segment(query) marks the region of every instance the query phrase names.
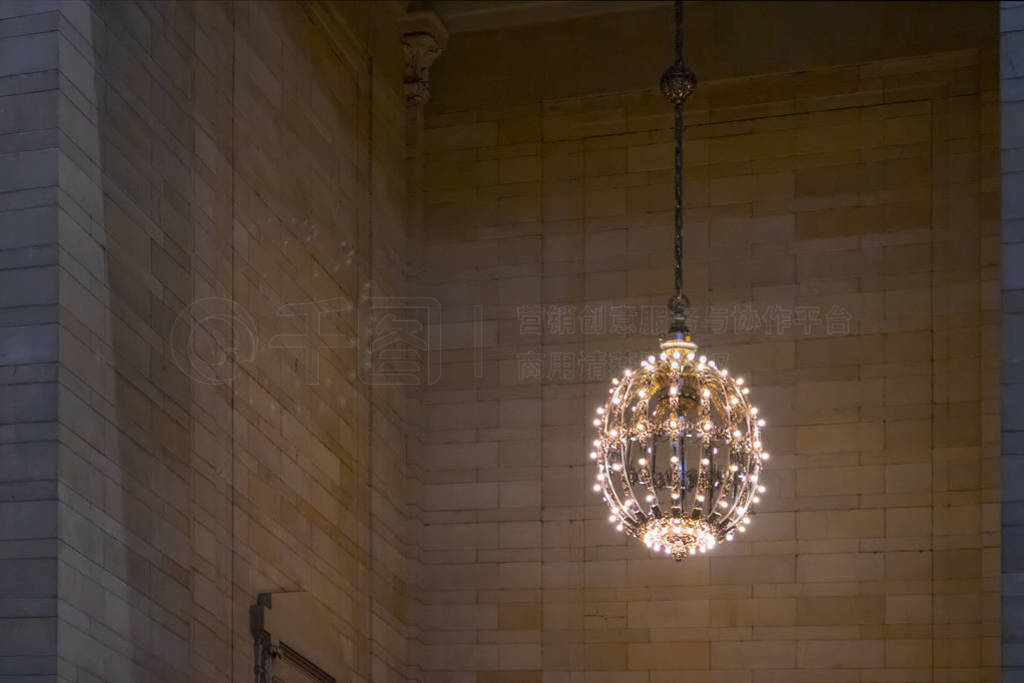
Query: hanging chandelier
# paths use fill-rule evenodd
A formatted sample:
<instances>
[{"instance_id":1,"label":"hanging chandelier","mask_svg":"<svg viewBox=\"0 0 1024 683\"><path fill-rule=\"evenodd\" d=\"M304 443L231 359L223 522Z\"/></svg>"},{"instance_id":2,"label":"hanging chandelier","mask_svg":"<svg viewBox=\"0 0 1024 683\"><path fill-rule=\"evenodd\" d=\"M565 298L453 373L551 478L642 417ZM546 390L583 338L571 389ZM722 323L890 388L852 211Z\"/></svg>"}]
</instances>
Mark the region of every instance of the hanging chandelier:
<instances>
[{"instance_id":1,"label":"hanging chandelier","mask_svg":"<svg viewBox=\"0 0 1024 683\"><path fill-rule=\"evenodd\" d=\"M597 463L595 490L601 494L610 511L609 521L620 531L643 541L652 550L670 555L676 560L704 552L746 530L765 486L760 482L762 464L770 455L763 450L761 432L764 422L751 402L746 382L698 351L687 325L688 300L682 287L682 106L696 86L696 78L682 60L682 1L675 0L675 60L660 78L661 90L674 109L675 134L674 293L668 303L670 322L667 333L660 339L660 350L641 361L639 369L625 369L620 377L612 378L606 403L596 409L595 426L598 432L589 457Z\"/></svg>"}]
</instances>

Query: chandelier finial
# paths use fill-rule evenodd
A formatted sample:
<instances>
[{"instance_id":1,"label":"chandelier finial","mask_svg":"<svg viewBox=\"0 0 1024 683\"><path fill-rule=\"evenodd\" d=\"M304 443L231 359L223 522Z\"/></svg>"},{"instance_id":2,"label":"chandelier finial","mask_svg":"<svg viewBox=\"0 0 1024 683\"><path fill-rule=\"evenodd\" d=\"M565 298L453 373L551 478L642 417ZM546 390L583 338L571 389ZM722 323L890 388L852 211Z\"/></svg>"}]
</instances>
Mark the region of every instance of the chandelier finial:
<instances>
[{"instance_id":1,"label":"chandelier finial","mask_svg":"<svg viewBox=\"0 0 1024 683\"><path fill-rule=\"evenodd\" d=\"M663 94L670 103L678 107L682 105L694 90L696 86L696 77L692 71L688 69L683 59L683 5L682 0L676 0L674 4L675 16L675 58L672 64L663 72L660 83Z\"/></svg>"}]
</instances>

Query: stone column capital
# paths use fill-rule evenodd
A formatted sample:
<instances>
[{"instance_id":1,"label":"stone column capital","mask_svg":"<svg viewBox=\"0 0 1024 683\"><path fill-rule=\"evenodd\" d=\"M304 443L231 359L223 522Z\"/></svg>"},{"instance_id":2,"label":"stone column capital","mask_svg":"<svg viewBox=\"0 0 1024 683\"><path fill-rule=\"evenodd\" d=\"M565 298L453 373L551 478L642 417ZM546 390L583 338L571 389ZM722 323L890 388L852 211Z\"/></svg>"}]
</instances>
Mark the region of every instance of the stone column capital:
<instances>
[{"instance_id":1,"label":"stone column capital","mask_svg":"<svg viewBox=\"0 0 1024 683\"><path fill-rule=\"evenodd\" d=\"M429 68L445 49L448 38L448 33L443 24L433 11L417 11L406 14L400 21L402 43L405 59L404 87L407 104L424 104L430 99Z\"/></svg>"}]
</instances>

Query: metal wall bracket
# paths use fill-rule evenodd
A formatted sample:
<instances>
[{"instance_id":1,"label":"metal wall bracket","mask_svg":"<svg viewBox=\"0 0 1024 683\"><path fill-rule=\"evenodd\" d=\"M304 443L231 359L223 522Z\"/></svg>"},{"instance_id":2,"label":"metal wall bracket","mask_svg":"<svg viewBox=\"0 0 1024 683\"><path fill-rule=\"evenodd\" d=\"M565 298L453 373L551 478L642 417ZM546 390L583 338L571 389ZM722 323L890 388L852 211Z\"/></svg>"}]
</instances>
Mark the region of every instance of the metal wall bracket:
<instances>
[{"instance_id":1,"label":"metal wall bracket","mask_svg":"<svg viewBox=\"0 0 1024 683\"><path fill-rule=\"evenodd\" d=\"M260 593L257 598L257 602L249 607L250 621L250 630L253 637L254 679L256 683L270 683L269 675L272 660L277 657L277 652L272 642L271 635L266 629L266 610L272 609L272 593Z\"/></svg>"},{"instance_id":2,"label":"metal wall bracket","mask_svg":"<svg viewBox=\"0 0 1024 683\"><path fill-rule=\"evenodd\" d=\"M270 593L259 594L255 603L249 607L250 629L253 639L253 670L255 683L271 683L279 679L289 683L336 683L344 665L336 655L337 647L323 626L328 622L314 595L301 593L278 593L279 610L273 611L274 596ZM321 664L332 668L330 672L322 668ZM311 656L321 663L314 662Z\"/></svg>"}]
</instances>

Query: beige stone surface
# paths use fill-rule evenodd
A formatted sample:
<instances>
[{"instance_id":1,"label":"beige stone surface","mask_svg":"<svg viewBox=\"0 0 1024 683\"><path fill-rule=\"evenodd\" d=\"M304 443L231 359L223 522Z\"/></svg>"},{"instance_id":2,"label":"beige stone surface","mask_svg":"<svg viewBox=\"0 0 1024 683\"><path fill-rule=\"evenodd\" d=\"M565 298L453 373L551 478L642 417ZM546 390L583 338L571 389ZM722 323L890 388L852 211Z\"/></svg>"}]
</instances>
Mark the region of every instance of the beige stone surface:
<instances>
[{"instance_id":1,"label":"beige stone surface","mask_svg":"<svg viewBox=\"0 0 1024 683\"><path fill-rule=\"evenodd\" d=\"M316 626L349 680L406 681L406 550L404 390L361 383L353 337L360 297L403 294L405 139L397 3L69 3L36 10L54 22L60 42L60 323L57 664L47 681L252 681L248 609L260 592L307 592L322 616ZM1 21L7 27L25 23L30 3L5 3ZM27 679L5 664L0 677ZM312 312L316 304L328 309L319 324ZM316 366L302 346L315 348Z\"/></svg>"},{"instance_id":2,"label":"beige stone surface","mask_svg":"<svg viewBox=\"0 0 1024 683\"><path fill-rule=\"evenodd\" d=\"M398 3L65 3L53 8L8 2L0 16L6 53L24 55L16 88L45 91L56 108L38 121L2 110L5 137L29 170L20 183L46 183L46 273L54 273L56 311L31 382L47 384L55 397L3 424L4 458L28 439L53 445L56 474L35 472L52 506L16 505L51 549L57 572L38 581L46 628L30 634L6 592L0 622L4 642L52 644L60 681L250 681L253 673L247 609L261 592L308 592L325 616L321 627L351 681L446 683L720 683L991 681L999 679L1000 575L998 386L999 172L994 8L972 3L696 3L696 24L713 27L696 43L695 66L712 62L687 110L685 279L700 344L749 379L769 424L768 494L751 530L737 542L677 566L616 534L590 487L587 419L611 375L653 349L671 280L671 116L651 83L662 66L666 6L573 22L457 36L431 76L435 97L425 111L404 106ZM369 296L410 296L441 306L427 330L444 341L416 360L438 363L418 387L366 382L355 345L358 312ZM4 208L30 212L41 190L19 186ZM34 315L7 276L0 305ZM20 537L0 539L19 562L41 549ZM34 125L55 133L37 159ZM318 327L309 303L332 307ZM297 340L317 347L315 366Z\"/></svg>"},{"instance_id":3,"label":"beige stone surface","mask_svg":"<svg viewBox=\"0 0 1024 683\"><path fill-rule=\"evenodd\" d=\"M551 83L514 82L478 108L441 80L425 118L424 249L417 286L443 303L445 350L439 383L424 388L424 449L410 471L421 483L422 563L415 649L425 681L668 682L999 680L998 453L995 344L998 223L994 34L972 47L898 58L705 80L687 109L684 276L702 348L748 378L768 423L768 493L750 531L735 543L678 566L615 534L591 485L588 416L604 394L607 378L654 348L671 282L671 120L659 96L649 87L602 93L592 79L560 95L563 64L553 64ZM451 54L515 54L517 43L481 47L482 35L452 40ZM439 70L458 83L487 67L446 62ZM465 348L467 323L488 330L481 353Z\"/></svg>"}]
</instances>

